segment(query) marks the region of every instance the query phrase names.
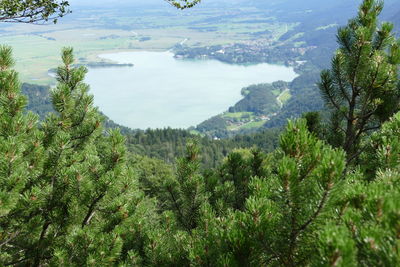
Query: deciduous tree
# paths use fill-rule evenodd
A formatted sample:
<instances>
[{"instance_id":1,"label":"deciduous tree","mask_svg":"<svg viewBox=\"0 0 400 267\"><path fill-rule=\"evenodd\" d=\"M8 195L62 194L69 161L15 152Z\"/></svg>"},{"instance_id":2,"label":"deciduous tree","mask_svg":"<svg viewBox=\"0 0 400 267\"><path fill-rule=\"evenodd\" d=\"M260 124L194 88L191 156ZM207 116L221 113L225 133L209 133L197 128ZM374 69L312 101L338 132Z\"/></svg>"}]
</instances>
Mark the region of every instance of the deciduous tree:
<instances>
[{"instance_id":1,"label":"deciduous tree","mask_svg":"<svg viewBox=\"0 0 400 267\"><path fill-rule=\"evenodd\" d=\"M69 1L67 0L2 0L0 3L0 22L7 22L30 23L41 23L52 22L56 23L59 18L71 13ZM173 6L179 9L185 9L193 7L202 1L200 0L164 0Z\"/></svg>"},{"instance_id":2,"label":"deciduous tree","mask_svg":"<svg viewBox=\"0 0 400 267\"><path fill-rule=\"evenodd\" d=\"M64 0L2 0L0 3L0 21L5 22L11 22L34 23L41 23L49 21L57 22L58 18L70 13L68 1Z\"/></svg>"},{"instance_id":3,"label":"deciduous tree","mask_svg":"<svg viewBox=\"0 0 400 267\"><path fill-rule=\"evenodd\" d=\"M194 6L201 2L201 0L164 0L169 3L175 7L179 9L183 9L195 7Z\"/></svg>"}]
</instances>

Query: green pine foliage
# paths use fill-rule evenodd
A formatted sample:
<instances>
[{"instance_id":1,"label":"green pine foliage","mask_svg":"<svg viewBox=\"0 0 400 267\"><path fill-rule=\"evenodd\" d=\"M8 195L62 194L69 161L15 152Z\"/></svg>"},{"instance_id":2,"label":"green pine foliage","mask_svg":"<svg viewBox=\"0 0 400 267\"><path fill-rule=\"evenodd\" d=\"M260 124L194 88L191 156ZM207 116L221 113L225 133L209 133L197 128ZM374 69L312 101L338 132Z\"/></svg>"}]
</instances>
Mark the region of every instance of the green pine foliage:
<instances>
[{"instance_id":1,"label":"green pine foliage","mask_svg":"<svg viewBox=\"0 0 400 267\"><path fill-rule=\"evenodd\" d=\"M214 262L209 266L223 265L228 266L294 266L307 265L310 259L309 255L317 248L317 244L312 240L324 224L324 218L328 217L334 210L332 203L339 192L340 180L345 165L344 152L330 148L307 131L305 121L300 121L296 123L289 123L286 133L281 136L281 149L274 154L272 158L265 162L267 170L264 176L253 176L248 185L248 196L245 200L242 209L230 208L226 211L226 216L220 217L210 214L206 224L219 225L211 230L203 229L203 235L210 231L216 236L224 237L219 243L216 239L213 248L218 256L206 260ZM207 208L208 213L213 213L212 208Z\"/></svg>"},{"instance_id":2,"label":"green pine foliage","mask_svg":"<svg viewBox=\"0 0 400 267\"><path fill-rule=\"evenodd\" d=\"M399 170L400 154L400 138L399 140L400 132L400 113L397 113L389 122L383 125L382 129L378 132L373 134L366 142L366 150L361 155L361 165L367 178L370 180L374 179L375 176L379 170L389 169L394 170Z\"/></svg>"},{"instance_id":3,"label":"green pine foliage","mask_svg":"<svg viewBox=\"0 0 400 267\"><path fill-rule=\"evenodd\" d=\"M4 46L0 46L0 53L0 151L1 155L0 160L0 248L0 263L16 260L12 249L9 250L10 244L17 241L23 234L24 228L28 231L23 224L22 216L29 216L29 212L24 209L24 203L29 202L36 199L35 193L27 189L40 173L43 160L43 150L41 146L41 141L44 135L36 128L37 117L31 113L25 114L24 107L26 104L26 98L20 94L18 75L12 68L14 62L11 55L12 51L10 47Z\"/></svg>"},{"instance_id":4,"label":"green pine foliage","mask_svg":"<svg viewBox=\"0 0 400 267\"><path fill-rule=\"evenodd\" d=\"M4 155L10 155L2 163L2 204L2 215L0 219L2 252L0 258L2 265L42 266L47 265L90 266L107 265L116 261L124 250L127 255L135 242L124 244L120 235L132 226L130 222L134 217L146 216L152 213L152 202L145 199L138 186L131 170L126 166L125 140L118 131L105 132L101 126L102 117L93 106L93 97L88 94L88 87L83 81L86 68L70 68L73 61L72 49L63 50L62 58L64 65L58 68L57 79L59 84L52 92L52 100L55 114L50 115L40 127L32 119L32 115L24 115L25 98L20 94L15 72L7 70L10 57L10 49L2 47L3 65L2 104L1 108L4 125L1 146ZM33 134L32 138L26 135ZM35 130L40 133L31 132Z\"/></svg>"},{"instance_id":5,"label":"green pine foliage","mask_svg":"<svg viewBox=\"0 0 400 267\"><path fill-rule=\"evenodd\" d=\"M398 266L400 262L399 246L400 212L399 199L400 188L399 184L400 174L400 148L399 144L400 136L400 113L397 113L389 122L385 123L380 131L372 135L366 143L367 149L362 155L363 163L361 169L349 174L346 183L336 204L337 208L336 213L326 225L324 230L319 234L321 257L317 260L321 265L350 266Z\"/></svg>"},{"instance_id":6,"label":"green pine foliage","mask_svg":"<svg viewBox=\"0 0 400 267\"><path fill-rule=\"evenodd\" d=\"M252 177L258 176L259 177L264 176L265 170L264 161L267 156L258 149L239 149L241 150L236 150L229 154L222 165L213 176L214 181L212 185L212 179L208 179L209 183L208 187L210 190L214 190L213 198L218 211L224 211L224 209L231 208L241 210L244 208L245 202L249 195L249 183Z\"/></svg>"},{"instance_id":7,"label":"green pine foliage","mask_svg":"<svg viewBox=\"0 0 400 267\"><path fill-rule=\"evenodd\" d=\"M356 70L357 96L353 114L361 119L368 112L372 114L364 125L356 121L353 130L360 134L348 150L344 145L349 137L346 130L341 137L336 128L345 126L344 116L351 106L341 103L341 108L332 112L332 124L323 128L317 113L304 114L305 119L289 122L279 138L279 148L269 153L256 148L244 148L231 151L214 169L201 169L202 155L197 140L187 141L185 153L173 164L127 152L124 138L119 131L103 129L103 117L93 105L93 99L84 80L87 70L83 67L72 67L74 60L72 48L62 50L63 65L57 69L57 86L50 92L54 111L40 123L37 116L26 112L27 100L21 93L17 72L12 70L13 61L10 47L0 46L0 266L400 266L400 117L395 96L398 92L396 46L383 25L381 30L375 33L376 17L382 7L379 2L364 0L358 17L342 30L352 36L349 40L361 49L360 62L363 68ZM366 36L375 36L375 41L390 39L381 46L392 44L392 51L376 49ZM349 91L340 91L340 82L329 84L325 78L321 84L329 85L338 100L343 92L350 92L355 84L348 86ZM352 65L355 49L337 53L333 62L343 53L349 53L343 58L346 68ZM373 90L363 83L370 81L372 68L377 75ZM327 71L322 77L335 79L336 71ZM346 81L349 76L342 73L338 81ZM375 133L362 125L380 128ZM356 154L357 160L348 160ZM328 139L333 146L320 138ZM368 40L358 44L356 40Z\"/></svg>"},{"instance_id":8,"label":"green pine foliage","mask_svg":"<svg viewBox=\"0 0 400 267\"><path fill-rule=\"evenodd\" d=\"M187 146L186 156L178 160L177 165L177 171L176 176L171 179L165 181L164 188L166 196L166 209L173 211L179 226L184 230L189 232L196 227L199 216L199 211L202 204L207 201L207 197L205 190L204 178L199 172L200 163L198 158L199 150L196 142L192 141Z\"/></svg>"}]
</instances>

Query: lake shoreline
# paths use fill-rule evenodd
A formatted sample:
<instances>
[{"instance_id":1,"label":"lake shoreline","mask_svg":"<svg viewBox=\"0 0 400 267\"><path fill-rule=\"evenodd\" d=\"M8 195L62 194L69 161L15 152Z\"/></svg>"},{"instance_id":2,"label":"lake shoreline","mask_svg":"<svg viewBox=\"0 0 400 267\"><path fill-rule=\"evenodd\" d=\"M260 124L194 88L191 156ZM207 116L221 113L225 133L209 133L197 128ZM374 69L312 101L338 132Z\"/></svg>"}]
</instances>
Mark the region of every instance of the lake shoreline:
<instances>
[{"instance_id":1,"label":"lake shoreline","mask_svg":"<svg viewBox=\"0 0 400 267\"><path fill-rule=\"evenodd\" d=\"M91 90L95 97L95 102L104 113L117 123L132 128L138 128L142 129L171 127L176 128L188 128L226 110L231 106L242 99L241 89L252 84L267 83L279 80L291 81L298 76L292 67L264 63L254 64L231 64L213 59L199 60L182 60L174 58L174 53L169 50L161 52L147 51L140 51L134 51L98 54L98 58L119 64L135 64L134 68L129 69L122 67L108 67L99 69L89 68L87 81L91 86ZM111 87L113 93L109 94Z\"/></svg>"}]
</instances>

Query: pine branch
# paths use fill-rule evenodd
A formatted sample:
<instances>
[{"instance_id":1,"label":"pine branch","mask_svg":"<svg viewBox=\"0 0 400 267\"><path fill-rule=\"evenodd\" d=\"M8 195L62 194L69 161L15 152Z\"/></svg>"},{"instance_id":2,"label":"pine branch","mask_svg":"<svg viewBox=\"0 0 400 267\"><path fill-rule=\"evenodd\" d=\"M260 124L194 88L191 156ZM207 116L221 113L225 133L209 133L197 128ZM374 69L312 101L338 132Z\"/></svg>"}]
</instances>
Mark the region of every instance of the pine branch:
<instances>
[{"instance_id":1,"label":"pine branch","mask_svg":"<svg viewBox=\"0 0 400 267\"><path fill-rule=\"evenodd\" d=\"M0 248L5 245L7 244L14 239L20 234L20 231L16 231L18 232L13 233L10 237L1 243L0 244Z\"/></svg>"},{"instance_id":2,"label":"pine branch","mask_svg":"<svg viewBox=\"0 0 400 267\"><path fill-rule=\"evenodd\" d=\"M30 259L31 258L26 258L28 257L24 258L23 258L19 260L16 260L12 262L6 263L5 266L14 266L18 264L19 263L21 263Z\"/></svg>"},{"instance_id":3,"label":"pine branch","mask_svg":"<svg viewBox=\"0 0 400 267\"><path fill-rule=\"evenodd\" d=\"M71 128L74 128L82 124L84 121L87 115L87 112L84 112L82 116L74 123L71 125Z\"/></svg>"},{"instance_id":4,"label":"pine branch","mask_svg":"<svg viewBox=\"0 0 400 267\"><path fill-rule=\"evenodd\" d=\"M342 111L341 106L334 100L334 96L331 94L330 89L325 86L328 86L324 83L321 84L321 85L324 90L323 91L324 94L326 94L326 98L335 108L341 114L348 120L349 119L348 114Z\"/></svg>"},{"instance_id":5,"label":"pine branch","mask_svg":"<svg viewBox=\"0 0 400 267\"><path fill-rule=\"evenodd\" d=\"M49 221L47 221L43 224L42 229L36 250L36 255L34 259L34 262L32 266L37 267L39 267L42 259L42 247L43 241L45 237L47 231L52 222Z\"/></svg>"},{"instance_id":6,"label":"pine branch","mask_svg":"<svg viewBox=\"0 0 400 267\"><path fill-rule=\"evenodd\" d=\"M327 200L329 192L329 190L325 190L322 198L319 204L317 209L311 217L301 226L295 231L292 237L292 241L293 239L295 240L299 234L307 229L319 215L324 207L325 204Z\"/></svg>"},{"instance_id":7,"label":"pine branch","mask_svg":"<svg viewBox=\"0 0 400 267\"><path fill-rule=\"evenodd\" d=\"M337 55L334 59L332 63L332 65L335 67L333 68L336 73L338 85L341 92L344 97L347 101L350 106L350 97L346 91L343 83L342 76L342 72L340 58L341 60L340 55Z\"/></svg>"},{"instance_id":8,"label":"pine branch","mask_svg":"<svg viewBox=\"0 0 400 267\"><path fill-rule=\"evenodd\" d=\"M105 191L101 193L100 192L99 196L94 199L89 207L88 211L83 221L82 220L81 228L84 228L90 221L94 214L96 206L105 196L107 193L107 191ZM116 165L116 163L112 163L105 171L104 169L103 175L104 175L113 169ZM101 176L96 172L92 174L99 180ZM107 184L109 185L108 186L112 183L111 182Z\"/></svg>"},{"instance_id":9,"label":"pine branch","mask_svg":"<svg viewBox=\"0 0 400 267\"><path fill-rule=\"evenodd\" d=\"M373 130L377 130L381 128L381 125L377 126L375 126L367 128L365 128L364 132L372 131Z\"/></svg>"},{"instance_id":10,"label":"pine branch","mask_svg":"<svg viewBox=\"0 0 400 267\"><path fill-rule=\"evenodd\" d=\"M94 214L94 210L97 204L105 195L104 191L103 193L98 196L98 197L94 199L89 207L88 211L81 225L81 228L83 228L89 223L91 219Z\"/></svg>"},{"instance_id":11,"label":"pine branch","mask_svg":"<svg viewBox=\"0 0 400 267\"><path fill-rule=\"evenodd\" d=\"M300 177L299 182L301 182L308 177L308 176L315 168L319 162L317 158L316 160L313 161L307 169L305 173Z\"/></svg>"},{"instance_id":12,"label":"pine branch","mask_svg":"<svg viewBox=\"0 0 400 267\"><path fill-rule=\"evenodd\" d=\"M367 146L364 146L362 149L361 147L357 153L355 153L349 157L348 156L347 162L346 160L347 165L350 163L359 156L366 150ZM348 172L347 171L348 166L347 167L346 165L346 169L344 173Z\"/></svg>"},{"instance_id":13,"label":"pine branch","mask_svg":"<svg viewBox=\"0 0 400 267\"><path fill-rule=\"evenodd\" d=\"M272 255L265 263L267 267L269 263L269 262L275 259L279 259L281 256L281 254L276 252L273 248L273 247L267 244L266 241L264 234L264 232L263 232L259 234L258 238L260 242L266 251L270 254L272 254Z\"/></svg>"},{"instance_id":14,"label":"pine branch","mask_svg":"<svg viewBox=\"0 0 400 267\"><path fill-rule=\"evenodd\" d=\"M263 266L270 266L270 262L274 260L279 259L279 256L273 256L269 257L266 261L265 259L264 264Z\"/></svg>"},{"instance_id":15,"label":"pine branch","mask_svg":"<svg viewBox=\"0 0 400 267\"><path fill-rule=\"evenodd\" d=\"M75 141L87 138L91 136L95 131L97 128L98 127L94 127L91 131L85 134L79 136L71 137L71 141ZM76 148L76 145L75 145L70 148Z\"/></svg>"},{"instance_id":16,"label":"pine branch","mask_svg":"<svg viewBox=\"0 0 400 267\"><path fill-rule=\"evenodd\" d=\"M171 186L167 186L167 190L171 197L175 208L179 214L179 218L178 219L181 224L189 231L190 231L186 225L183 221L184 216L181 210L181 208L177 201L177 200L173 192L171 191L173 190Z\"/></svg>"}]
</instances>

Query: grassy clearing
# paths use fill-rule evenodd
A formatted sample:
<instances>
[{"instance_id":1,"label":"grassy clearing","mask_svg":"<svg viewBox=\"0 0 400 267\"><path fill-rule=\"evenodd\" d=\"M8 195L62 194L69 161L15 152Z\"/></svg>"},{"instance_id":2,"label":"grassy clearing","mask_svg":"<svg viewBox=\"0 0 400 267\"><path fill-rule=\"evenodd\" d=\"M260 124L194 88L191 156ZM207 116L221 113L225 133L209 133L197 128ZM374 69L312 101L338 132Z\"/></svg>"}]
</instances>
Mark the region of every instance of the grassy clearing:
<instances>
[{"instance_id":1,"label":"grassy clearing","mask_svg":"<svg viewBox=\"0 0 400 267\"><path fill-rule=\"evenodd\" d=\"M253 117L253 113L251 112L239 112L233 113L227 112L223 114L223 117L226 118L233 118L240 119L244 117L248 117L249 118Z\"/></svg>"},{"instance_id":2,"label":"grassy clearing","mask_svg":"<svg viewBox=\"0 0 400 267\"><path fill-rule=\"evenodd\" d=\"M189 133L193 135L198 135L196 136L204 137L205 135L196 130L191 129L190 131L189 129Z\"/></svg>"},{"instance_id":3,"label":"grassy clearing","mask_svg":"<svg viewBox=\"0 0 400 267\"><path fill-rule=\"evenodd\" d=\"M287 89L283 92L281 92L283 93L279 95L279 99L281 102L281 103L285 104L292 96L290 92L291 91Z\"/></svg>"},{"instance_id":4,"label":"grassy clearing","mask_svg":"<svg viewBox=\"0 0 400 267\"><path fill-rule=\"evenodd\" d=\"M241 126L240 129L248 129L259 128L265 124L265 121L255 121L248 123Z\"/></svg>"}]
</instances>

